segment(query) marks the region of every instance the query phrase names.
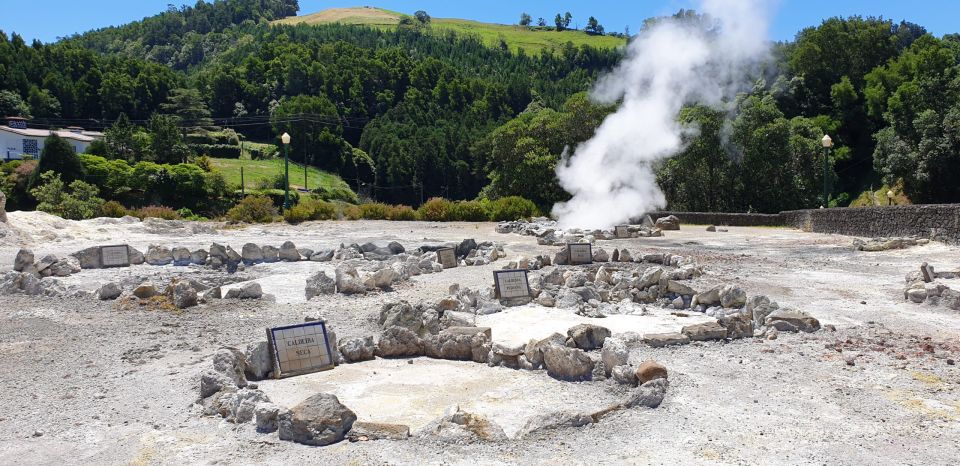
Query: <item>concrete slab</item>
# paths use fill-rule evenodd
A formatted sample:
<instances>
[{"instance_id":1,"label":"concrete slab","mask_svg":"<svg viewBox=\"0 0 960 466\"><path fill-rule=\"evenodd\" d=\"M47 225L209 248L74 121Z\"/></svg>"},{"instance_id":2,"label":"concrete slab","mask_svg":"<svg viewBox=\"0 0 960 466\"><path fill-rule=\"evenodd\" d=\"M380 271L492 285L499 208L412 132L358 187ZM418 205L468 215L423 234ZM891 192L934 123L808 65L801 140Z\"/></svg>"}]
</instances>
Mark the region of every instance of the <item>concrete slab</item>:
<instances>
[{"instance_id":1,"label":"concrete slab","mask_svg":"<svg viewBox=\"0 0 960 466\"><path fill-rule=\"evenodd\" d=\"M683 326L697 324L716 320L702 314L689 311L682 311L688 317L679 317L670 313L679 311L657 308L648 308L648 315L611 315L604 318L590 318L575 314L573 310L544 307L534 304L505 309L499 313L477 317L477 325L492 328L493 341L513 345L523 344L533 338L542 339L554 333L566 334L569 328L579 324L587 323L607 327L614 335L627 332L648 333L660 333L679 332Z\"/></svg>"},{"instance_id":2,"label":"concrete slab","mask_svg":"<svg viewBox=\"0 0 960 466\"><path fill-rule=\"evenodd\" d=\"M484 415L501 426L508 436L514 436L529 416L567 409L582 411L598 410L619 400L618 395L602 383L573 384L552 379L543 371L529 371L495 368L473 362L437 360L426 358L414 358L411 365L404 359L383 359L339 366L334 370L278 380L259 381L259 387L278 405L290 407L317 393L332 393L357 414L359 421L394 423L408 425L414 432L442 414L446 408L455 404L467 411Z\"/></svg>"}]
</instances>

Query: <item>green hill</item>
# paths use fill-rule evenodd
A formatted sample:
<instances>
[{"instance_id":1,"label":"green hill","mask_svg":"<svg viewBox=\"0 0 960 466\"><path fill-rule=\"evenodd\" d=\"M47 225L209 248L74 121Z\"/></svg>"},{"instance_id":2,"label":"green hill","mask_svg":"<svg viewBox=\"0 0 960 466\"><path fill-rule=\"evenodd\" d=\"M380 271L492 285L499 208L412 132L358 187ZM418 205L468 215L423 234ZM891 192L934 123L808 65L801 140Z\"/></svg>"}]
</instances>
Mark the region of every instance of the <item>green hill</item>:
<instances>
[{"instance_id":1,"label":"green hill","mask_svg":"<svg viewBox=\"0 0 960 466\"><path fill-rule=\"evenodd\" d=\"M586 44L598 48L615 48L625 44L625 39L619 37L590 35L582 31L570 30L558 32L544 28L486 23L475 21L451 18L432 18L429 29L435 32L449 31L478 37L487 45L495 47L503 40L514 51L522 47L528 53L550 48L558 49L570 42L577 46ZM395 28L406 14L373 7L353 7L351 8L333 8L310 14L285 18L273 22L277 24L328 24L333 23L363 25L385 29Z\"/></svg>"}]
</instances>

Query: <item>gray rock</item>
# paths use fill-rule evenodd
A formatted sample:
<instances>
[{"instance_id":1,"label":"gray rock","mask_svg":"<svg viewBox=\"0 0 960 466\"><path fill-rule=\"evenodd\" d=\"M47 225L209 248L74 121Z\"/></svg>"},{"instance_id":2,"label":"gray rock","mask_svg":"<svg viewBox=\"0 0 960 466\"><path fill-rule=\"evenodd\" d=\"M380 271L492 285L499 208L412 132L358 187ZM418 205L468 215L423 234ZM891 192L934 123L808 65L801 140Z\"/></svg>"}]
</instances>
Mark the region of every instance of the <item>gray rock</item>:
<instances>
[{"instance_id":1,"label":"gray rock","mask_svg":"<svg viewBox=\"0 0 960 466\"><path fill-rule=\"evenodd\" d=\"M663 378L658 378L647 382L637 388L629 395L624 400L621 404L624 408L644 407L651 408L657 408L662 402L666 394L668 383L667 379Z\"/></svg>"},{"instance_id":2,"label":"gray rock","mask_svg":"<svg viewBox=\"0 0 960 466\"><path fill-rule=\"evenodd\" d=\"M251 380L262 380L268 378L273 370L273 363L268 342L264 341L249 344L246 349L245 354L246 365L244 371L246 377Z\"/></svg>"},{"instance_id":3,"label":"gray rock","mask_svg":"<svg viewBox=\"0 0 960 466\"><path fill-rule=\"evenodd\" d=\"M132 293L136 297L140 299L148 299L156 296L158 293L156 286L149 282L145 282L135 288Z\"/></svg>"},{"instance_id":4,"label":"gray rock","mask_svg":"<svg viewBox=\"0 0 960 466\"><path fill-rule=\"evenodd\" d=\"M752 318L744 312L736 312L736 313L718 317L719 324L727 329L727 338L735 339L752 337L754 328Z\"/></svg>"},{"instance_id":5,"label":"gray rock","mask_svg":"<svg viewBox=\"0 0 960 466\"><path fill-rule=\"evenodd\" d=\"M309 260L309 259L314 253L315 252L311 249L307 248L298 248L298 252L299 252L301 257L305 260Z\"/></svg>"},{"instance_id":6,"label":"gray rock","mask_svg":"<svg viewBox=\"0 0 960 466\"><path fill-rule=\"evenodd\" d=\"M319 251L310 256L310 261L321 262L327 262L333 260L335 251L331 249L327 250Z\"/></svg>"},{"instance_id":7,"label":"gray rock","mask_svg":"<svg viewBox=\"0 0 960 466\"><path fill-rule=\"evenodd\" d=\"M34 255L32 251L28 249L20 249L17 254L14 261L14 270L18 272L22 272L28 267L33 266L35 260Z\"/></svg>"},{"instance_id":8,"label":"gray rock","mask_svg":"<svg viewBox=\"0 0 960 466\"><path fill-rule=\"evenodd\" d=\"M278 254L280 260L283 261L292 262L299 261L301 258L300 254L293 242L287 241L282 244Z\"/></svg>"},{"instance_id":9,"label":"gray rock","mask_svg":"<svg viewBox=\"0 0 960 466\"><path fill-rule=\"evenodd\" d=\"M592 416L587 413L568 411L556 411L532 416L527 419L516 435L516 438L523 438L535 432L551 430L562 428L581 427L594 422Z\"/></svg>"},{"instance_id":10,"label":"gray rock","mask_svg":"<svg viewBox=\"0 0 960 466\"><path fill-rule=\"evenodd\" d=\"M568 329L567 335L573 341L576 347L587 351L603 347L605 339L611 335L610 329L591 324L580 324Z\"/></svg>"},{"instance_id":11,"label":"gray rock","mask_svg":"<svg viewBox=\"0 0 960 466\"><path fill-rule=\"evenodd\" d=\"M112 300L116 299L120 296L122 292L122 288L117 283L113 282L108 282L103 285L98 291L98 298L101 300Z\"/></svg>"},{"instance_id":12,"label":"gray rock","mask_svg":"<svg viewBox=\"0 0 960 466\"><path fill-rule=\"evenodd\" d=\"M174 260L171 250L165 247L158 245L149 245L145 259L146 263L157 266L161 266L171 264Z\"/></svg>"},{"instance_id":13,"label":"gray rock","mask_svg":"<svg viewBox=\"0 0 960 466\"><path fill-rule=\"evenodd\" d=\"M203 265L207 262L208 255L207 251L201 249L193 251L190 255L190 263L196 265Z\"/></svg>"},{"instance_id":14,"label":"gray rock","mask_svg":"<svg viewBox=\"0 0 960 466\"><path fill-rule=\"evenodd\" d=\"M927 291L923 288L912 288L905 291L906 298L915 303L922 303L926 300L927 296Z\"/></svg>"},{"instance_id":15,"label":"gray rock","mask_svg":"<svg viewBox=\"0 0 960 466\"><path fill-rule=\"evenodd\" d=\"M454 443L466 443L479 440L484 441L505 441L507 437L502 428L482 415L478 415L460 410L458 405L448 409L445 415L431 422L416 432L415 436L423 438L428 437L436 438L442 441Z\"/></svg>"},{"instance_id":16,"label":"gray rock","mask_svg":"<svg viewBox=\"0 0 960 466\"><path fill-rule=\"evenodd\" d=\"M178 280L167 286L166 294L173 300L173 305L178 307L176 309L184 309L198 305L197 304L197 290L193 289L189 282L185 280Z\"/></svg>"},{"instance_id":17,"label":"gray rock","mask_svg":"<svg viewBox=\"0 0 960 466\"><path fill-rule=\"evenodd\" d=\"M544 365L547 369L549 375L560 380L577 381L590 379L594 367L594 363L591 359L583 350L556 345L550 345L542 349Z\"/></svg>"},{"instance_id":18,"label":"gray rock","mask_svg":"<svg viewBox=\"0 0 960 466\"><path fill-rule=\"evenodd\" d=\"M236 390L236 386L231 379L223 374L213 370L206 370L201 373L200 382L200 399L207 398L223 390Z\"/></svg>"},{"instance_id":19,"label":"gray rock","mask_svg":"<svg viewBox=\"0 0 960 466\"><path fill-rule=\"evenodd\" d=\"M7 215L5 210L6 196L1 190L0 193L0 223L7 223L8 219L7 220Z\"/></svg>"},{"instance_id":20,"label":"gray rock","mask_svg":"<svg viewBox=\"0 0 960 466\"><path fill-rule=\"evenodd\" d=\"M261 248L261 252L263 257L264 262L271 263L277 262L280 260L279 253L279 249L272 246L266 245Z\"/></svg>"},{"instance_id":21,"label":"gray rock","mask_svg":"<svg viewBox=\"0 0 960 466\"><path fill-rule=\"evenodd\" d=\"M363 282L359 277L359 275L355 268L345 264L337 267L335 272L335 276L337 291L344 294L360 294L366 292L366 287Z\"/></svg>"},{"instance_id":22,"label":"gray rock","mask_svg":"<svg viewBox=\"0 0 960 466\"><path fill-rule=\"evenodd\" d=\"M177 266L189 266L192 262L192 254L187 248L183 247L176 247L171 250L171 254L173 259L173 264Z\"/></svg>"},{"instance_id":23,"label":"gray rock","mask_svg":"<svg viewBox=\"0 0 960 466\"><path fill-rule=\"evenodd\" d=\"M339 341L339 349L345 361L350 363L373 360L375 355L376 347L372 336L368 336L363 338L353 338Z\"/></svg>"},{"instance_id":24,"label":"gray rock","mask_svg":"<svg viewBox=\"0 0 960 466\"><path fill-rule=\"evenodd\" d=\"M689 343L689 339L687 336L680 333L661 333L657 334L645 334L643 337L646 344L652 347L663 347L673 345L683 345Z\"/></svg>"},{"instance_id":25,"label":"gray rock","mask_svg":"<svg viewBox=\"0 0 960 466\"><path fill-rule=\"evenodd\" d=\"M381 289L387 289L391 288L392 284L400 279L400 275L394 270L388 267L384 267L366 276L363 280L364 286L368 289L372 289L376 288Z\"/></svg>"},{"instance_id":26,"label":"gray rock","mask_svg":"<svg viewBox=\"0 0 960 466\"><path fill-rule=\"evenodd\" d=\"M423 344L419 337L413 332L406 328L394 326L383 331L377 343L376 355L383 357L410 357L423 355Z\"/></svg>"},{"instance_id":27,"label":"gray rock","mask_svg":"<svg viewBox=\"0 0 960 466\"><path fill-rule=\"evenodd\" d=\"M249 282L239 287L230 289L224 297L226 299L260 299L263 295L261 286L256 282Z\"/></svg>"},{"instance_id":28,"label":"gray rock","mask_svg":"<svg viewBox=\"0 0 960 466\"><path fill-rule=\"evenodd\" d=\"M596 248L593 252L593 258L594 262L609 262L609 255L605 249L601 248Z\"/></svg>"},{"instance_id":29,"label":"gray rock","mask_svg":"<svg viewBox=\"0 0 960 466\"><path fill-rule=\"evenodd\" d=\"M65 277L81 271L80 263L74 256L66 256L53 264L48 268L53 275L59 277Z\"/></svg>"},{"instance_id":30,"label":"gray rock","mask_svg":"<svg viewBox=\"0 0 960 466\"><path fill-rule=\"evenodd\" d=\"M687 285L678 281L672 280L667 280L667 291L673 293L680 295L689 296L695 295L697 293L694 289Z\"/></svg>"},{"instance_id":31,"label":"gray rock","mask_svg":"<svg viewBox=\"0 0 960 466\"><path fill-rule=\"evenodd\" d=\"M467 257L470 252L478 248L477 242L473 239L465 239L456 246L456 251L457 257Z\"/></svg>"},{"instance_id":32,"label":"gray rock","mask_svg":"<svg viewBox=\"0 0 960 466\"><path fill-rule=\"evenodd\" d=\"M140 251L128 245L128 258L131 265L139 265L145 263L145 255Z\"/></svg>"},{"instance_id":33,"label":"gray rock","mask_svg":"<svg viewBox=\"0 0 960 466\"><path fill-rule=\"evenodd\" d=\"M72 254L78 261L82 269L96 269L101 267L100 247L90 247Z\"/></svg>"},{"instance_id":34,"label":"gray rock","mask_svg":"<svg viewBox=\"0 0 960 466\"><path fill-rule=\"evenodd\" d=\"M640 345L643 341L643 337L637 333L631 332L625 333L608 337L604 341L601 353L601 359L607 369L610 370L615 367L627 364L630 350Z\"/></svg>"},{"instance_id":35,"label":"gray rock","mask_svg":"<svg viewBox=\"0 0 960 466\"><path fill-rule=\"evenodd\" d=\"M768 315L765 321L767 325L771 325L775 322L780 321L786 322L792 325L801 331L809 333L814 332L820 329L820 324L817 319L801 311L794 310L783 308L775 310Z\"/></svg>"},{"instance_id":36,"label":"gray rock","mask_svg":"<svg viewBox=\"0 0 960 466\"><path fill-rule=\"evenodd\" d=\"M416 334L422 334L424 325L423 320L423 311L413 306L406 301L401 301L397 302L387 303L381 308L378 321L381 329L386 329L392 327L401 327L407 329Z\"/></svg>"},{"instance_id":37,"label":"gray rock","mask_svg":"<svg viewBox=\"0 0 960 466\"><path fill-rule=\"evenodd\" d=\"M620 384L636 386L637 382L636 368L625 364L623 365L614 366L611 371L612 378Z\"/></svg>"},{"instance_id":38,"label":"gray rock","mask_svg":"<svg viewBox=\"0 0 960 466\"><path fill-rule=\"evenodd\" d=\"M253 243L245 243L241 250L241 256L244 263L248 265L260 263L264 261L263 252L259 246Z\"/></svg>"},{"instance_id":39,"label":"gray rock","mask_svg":"<svg viewBox=\"0 0 960 466\"><path fill-rule=\"evenodd\" d=\"M645 270L641 276L633 286L639 289L645 289L658 283L663 274L664 270L660 267L652 267Z\"/></svg>"},{"instance_id":40,"label":"gray rock","mask_svg":"<svg viewBox=\"0 0 960 466\"><path fill-rule=\"evenodd\" d=\"M738 308L743 306L746 304L747 298L746 292L734 285L727 285L722 287L719 293L721 306L725 308Z\"/></svg>"},{"instance_id":41,"label":"gray rock","mask_svg":"<svg viewBox=\"0 0 960 466\"><path fill-rule=\"evenodd\" d=\"M325 271L320 271L306 279L305 296L307 300L309 300L316 296L335 293L336 289L336 283L334 279L326 275Z\"/></svg>"},{"instance_id":42,"label":"gray rock","mask_svg":"<svg viewBox=\"0 0 960 466\"><path fill-rule=\"evenodd\" d=\"M348 435L348 440L353 441L376 440L404 440L410 438L410 427L405 425L384 423L355 421Z\"/></svg>"},{"instance_id":43,"label":"gray rock","mask_svg":"<svg viewBox=\"0 0 960 466\"><path fill-rule=\"evenodd\" d=\"M278 429L280 439L308 445L319 446L329 445L343 440L357 418L356 414L340 403L337 397L331 394L322 393L311 396L287 412L279 415Z\"/></svg>"},{"instance_id":44,"label":"gray rock","mask_svg":"<svg viewBox=\"0 0 960 466\"><path fill-rule=\"evenodd\" d=\"M52 254L48 254L43 257L35 264L37 272L44 276L49 276L53 273L48 269L55 263L59 262L60 258L56 255Z\"/></svg>"},{"instance_id":45,"label":"gray rock","mask_svg":"<svg viewBox=\"0 0 960 466\"><path fill-rule=\"evenodd\" d=\"M632 262L633 260L632 256L629 250L625 249L621 249L618 256L617 261L622 262Z\"/></svg>"},{"instance_id":46,"label":"gray rock","mask_svg":"<svg viewBox=\"0 0 960 466\"><path fill-rule=\"evenodd\" d=\"M277 431L279 428L279 417L281 410L276 404L266 402L256 404L254 410L254 414L257 431L263 433L271 433Z\"/></svg>"},{"instance_id":47,"label":"gray rock","mask_svg":"<svg viewBox=\"0 0 960 466\"><path fill-rule=\"evenodd\" d=\"M655 227L664 230L680 230L680 222L679 218L673 215L668 216L659 218L656 220Z\"/></svg>"},{"instance_id":48,"label":"gray rock","mask_svg":"<svg viewBox=\"0 0 960 466\"><path fill-rule=\"evenodd\" d=\"M215 352L213 359L213 367L214 371L227 377L235 387L241 388L247 386L247 380L245 376L245 372L248 364L244 355L239 349L228 347L222 347Z\"/></svg>"},{"instance_id":49,"label":"gray rock","mask_svg":"<svg viewBox=\"0 0 960 466\"><path fill-rule=\"evenodd\" d=\"M687 336L692 341L720 340L726 338L729 330L715 321L686 326L682 328L681 333Z\"/></svg>"}]
</instances>

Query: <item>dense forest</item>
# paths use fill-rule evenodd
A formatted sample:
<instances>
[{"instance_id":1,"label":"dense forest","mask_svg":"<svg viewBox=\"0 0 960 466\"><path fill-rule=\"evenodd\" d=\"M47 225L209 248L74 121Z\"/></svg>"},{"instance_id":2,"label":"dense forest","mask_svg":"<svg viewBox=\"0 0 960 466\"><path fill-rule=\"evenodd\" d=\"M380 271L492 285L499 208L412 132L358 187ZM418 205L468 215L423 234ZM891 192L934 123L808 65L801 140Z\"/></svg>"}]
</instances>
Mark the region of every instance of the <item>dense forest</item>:
<instances>
[{"instance_id":1,"label":"dense forest","mask_svg":"<svg viewBox=\"0 0 960 466\"><path fill-rule=\"evenodd\" d=\"M291 159L340 174L356 191L377 201L418 205L431 196L465 199L523 196L545 209L568 196L558 187L553 170L562 155L586 139L612 109L591 103L586 93L596 78L619 63L624 50L568 46L535 54L484 45L478 38L431 31L428 21L407 21L390 30L347 25L271 25L269 21L297 14L297 0L220 0L176 8L137 22L66 37L52 44L26 43L19 35L0 31L0 114L29 116L36 127L80 126L107 129L107 140L93 150L95 156L127 163L187 164L207 155L215 157L223 144L186 145L188 133L198 129L233 129L238 138L273 143L283 131L292 134ZM773 58L752 88L722 110L690 105L677 118L697 129L683 152L657 166L658 179L672 209L773 212L819 205L824 180L830 188L830 205L847 205L863 193L885 186L916 202L960 202L960 35L934 37L917 24L870 17L833 18L799 32L793 42L773 44ZM822 136L830 133L836 145L827 156L819 144ZM696 12L680 11L676 18L697 20Z\"/></svg>"}]
</instances>

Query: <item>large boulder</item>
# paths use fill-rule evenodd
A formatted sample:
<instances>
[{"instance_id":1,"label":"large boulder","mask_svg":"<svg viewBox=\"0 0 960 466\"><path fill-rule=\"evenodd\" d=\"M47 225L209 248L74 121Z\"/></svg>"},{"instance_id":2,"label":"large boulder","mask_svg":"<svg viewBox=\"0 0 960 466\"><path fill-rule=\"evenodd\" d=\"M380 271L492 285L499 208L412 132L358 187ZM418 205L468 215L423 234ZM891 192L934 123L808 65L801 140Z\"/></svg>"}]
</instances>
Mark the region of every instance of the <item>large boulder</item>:
<instances>
[{"instance_id":1,"label":"large boulder","mask_svg":"<svg viewBox=\"0 0 960 466\"><path fill-rule=\"evenodd\" d=\"M667 378L656 378L643 384L626 397L621 404L622 407L627 408L641 407L656 408L661 404L665 396L668 385Z\"/></svg>"},{"instance_id":2,"label":"large boulder","mask_svg":"<svg viewBox=\"0 0 960 466\"><path fill-rule=\"evenodd\" d=\"M673 215L668 216L659 218L656 220L655 227L664 230L680 230L680 222L679 218Z\"/></svg>"},{"instance_id":3,"label":"large boulder","mask_svg":"<svg viewBox=\"0 0 960 466\"><path fill-rule=\"evenodd\" d=\"M149 282L145 282L140 285L134 288L132 292L134 296L140 299L148 299L153 297L157 295L158 293L157 289L154 284Z\"/></svg>"},{"instance_id":4,"label":"large boulder","mask_svg":"<svg viewBox=\"0 0 960 466\"><path fill-rule=\"evenodd\" d=\"M273 246L266 245L261 248L261 250L264 262L270 263L279 262L279 249Z\"/></svg>"},{"instance_id":5,"label":"large boulder","mask_svg":"<svg viewBox=\"0 0 960 466\"><path fill-rule=\"evenodd\" d=\"M404 328L409 330L416 334L420 334L423 327L423 312L406 301L387 303L381 308L378 322L382 329L386 329L394 326Z\"/></svg>"},{"instance_id":6,"label":"large boulder","mask_svg":"<svg viewBox=\"0 0 960 466\"><path fill-rule=\"evenodd\" d=\"M643 341L642 335L632 332L626 333L608 337L604 340L601 353L601 359L606 370L610 371L615 367L628 364L629 354L631 349L639 346Z\"/></svg>"},{"instance_id":7,"label":"large boulder","mask_svg":"<svg viewBox=\"0 0 960 466\"><path fill-rule=\"evenodd\" d=\"M79 262L74 256L66 256L50 266L50 270L54 276L65 277L81 271L81 267Z\"/></svg>"},{"instance_id":8,"label":"large boulder","mask_svg":"<svg viewBox=\"0 0 960 466\"><path fill-rule=\"evenodd\" d=\"M386 329L381 335L377 344L376 355L383 357L410 357L421 356L423 353L423 344L420 338L413 332L406 328L394 326Z\"/></svg>"},{"instance_id":9,"label":"large boulder","mask_svg":"<svg viewBox=\"0 0 960 466\"><path fill-rule=\"evenodd\" d=\"M719 293L720 302L722 307L727 308L738 308L743 306L746 304L747 298L746 292L740 288L734 285L727 285L722 287Z\"/></svg>"},{"instance_id":10,"label":"large boulder","mask_svg":"<svg viewBox=\"0 0 960 466\"><path fill-rule=\"evenodd\" d=\"M773 326L778 322L785 322L791 325L801 332L814 332L820 329L820 324L817 319L801 311L784 308L780 308L773 311L766 316L765 323L769 326Z\"/></svg>"},{"instance_id":11,"label":"large boulder","mask_svg":"<svg viewBox=\"0 0 960 466\"><path fill-rule=\"evenodd\" d=\"M373 289L377 288L382 289L389 289L392 285L392 284L400 279L400 273L389 267L384 267L364 277L363 282L364 286L368 289Z\"/></svg>"},{"instance_id":12,"label":"large boulder","mask_svg":"<svg viewBox=\"0 0 960 466\"><path fill-rule=\"evenodd\" d=\"M356 338L341 340L339 343L339 349L345 360L350 363L373 360L375 355L376 347L372 336L361 338Z\"/></svg>"},{"instance_id":13,"label":"large boulder","mask_svg":"<svg viewBox=\"0 0 960 466\"><path fill-rule=\"evenodd\" d=\"M287 241L282 244L280 249L278 253L278 256L281 261L294 262L301 260L301 255L292 241Z\"/></svg>"},{"instance_id":14,"label":"large boulder","mask_svg":"<svg viewBox=\"0 0 960 466\"><path fill-rule=\"evenodd\" d=\"M230 289L224 297L224 299L260 299L263 294L260 284L256 282L249 282L239 287Z\"/></svg>"},{"instance_id":15,"label":"large boulder","mask_svg":"<svg viewBox=\"0 0 960 466\"><path fill-rule=\"evenodd\" d=\"M279 415L279 439L308 445L319 446L329 445L343 440L357 418L356 414L345 406L341 404L337 397L331 394L322 393L311 396L288 411Z\"/></svg>"},{"instance_id":16,"label":"large boulder","mask_svg":"<svg viewBox=\"0 0 960 466\"><path fill-rule=\"evenodd\" d=\"M591 350L603 347L604 340L612 334L609 329L599 326L591 324L579 324L567 330L568 337L576 347L585 350Z\"/></svg>"},{"instance_id":17,"label":"large boulder","mask_svg":"<svg viewBox=\"0 0 960 466\"><path fill-rule=\"evenodd\" d=\"M242 259L245 264L250 265L262 262L264 261L263 251L259 246L253 243L247 243L242 246L241 255Z\"/></svg>"},{"instance_id":18,"label":"large boulder","mask_svg":"<svg viewBox=\"0 0 960 466\"><path fill-rule=\"evenodd\" d=\"M79 262L82 269L95 269L100 268L101 265L100 248L95 246L81 250L71 255L79 260Z\"/></svg>"},{"instance_id":19,"label":"large boulder","mask_svg":"<svg viewBox=\"0 0 960 466\"><path fill-rule=\"evenodd\" d=\"M459 257L466 257L470 252L478 247L477 242L473 239L465 239L456 246L456 255Z\"/></svg>"},{"instance_id":20,"label":"large boulder","mask_svg":"<svg viewBox=\"0 0 960 466\"><path fill-rule=\"evenodd\" d=\"M309 300L316 296L335 293L336 287L336 281L331 277L327 276L324 271L320 271L306 279L305 296L307 300Z\"/></svg>"},{"instance_id":21,"label":"large boulder","mask_svg":"<svg viewBox=\"0 0 960 466\"><path fill-rule=\"evenodd\" d=\"M736 312L736 313L723 316L718 318L718 323L728 331L726 337L732 339L748 338L753 336L753 319L745 312Z\"/></svg>"},{"instance_id":22,"label":"large boulder","mask_svg":"<svg viewBox=\"0 0 960 466\"><path fill-rule=\"evenodd\" d=\"M269 343L265 341L252 343L247 346L245 353L246 363L245 374L249 379L256 380L261 380L267 378L273 370L273 362L270 353Z\"/></svg>"},{"instance_id":23,"label":"large boulder","mask_svg":"<svg viewBox=\"0 0 960 466\"><path fill-rule=\"evenodd\" d=\"M140 251L128 245L128 258L131 265L139 265L145 263L145 255Z\"/></svg>"},{"instance_id":24,"label":"large boulder","mask_svg":"<svg viewBox=\"0 0 960 466\"><path fill-rule=\"evenodd\" d=\"M177 280L167 286L166 293L172 300L175 306L179 309L185 309L191 307L196 306L198 302L198 297L197 292L189 282L184 280Z\"/></svg>"},{"instance_id":25,"label":"large boulder","mask_svg":"<svg viewBox=\"0 0 960 466\"><path fill-rule=\"evenodd\" d=\"M173 264L177 266L188 266L193 263L192 254L188 248L182 247L175 247L171 250L171 254L173 258Z\"/></svg>"},{"instance_id":26,"label":"large boulder","mask_svg":"<svg viewBox=\"0 0 960 466\"><path fill-rule=\"evenodd\" d=\"M108 282L101 286L97 293L100 300L112 300L116 299L120 296L122 292L122 288L117 283L113 282Z\"/></svg>"},{"instance_id":27,"label":"large boulder","mask_svg":"<svg viewBox=\"0 0 960 466\"><path fill-rule=\"evenodd\" d=\"M575 381L587 380L590 379L595 365L591 359L583 350L579 349L556 345L550 345L542 350L544 364L549 375L560 380Z\"/></svg>"},{"instance_id":28,"label":"large boulder","mask_svg":"<svg viewBox=\"0 0 960 466\"><path fill-rule=\"evenodd\" d=\"M35 257L33 252L29 249L20 249L17 254L14 261L14 270L18 272L22 272L34 266Z\"/></svg>"},{"instance_id":29,"label":"large boulder","mask_svg":"<svg viewBox=\"0 0 960 466\"><path fill-rule=\"evenodd\" d=\"M344 294L358 294L366 292L366 287L360 278L357 270L353 267L344 264L337 267L335 271L335 276L337 291Z\"/></svg>"},{"instance_id":30,"label":"large boulder","mask_svg":"<svg viewBox=\"0 0 960 466\"><path fill-rule=\"evenodd\" d=\"M171 250L161 245L150 245L145 258L146 262L151 265L159 266L171 264L174 260Z\"/></svg>"}]
</instances>

